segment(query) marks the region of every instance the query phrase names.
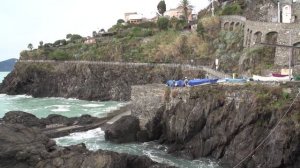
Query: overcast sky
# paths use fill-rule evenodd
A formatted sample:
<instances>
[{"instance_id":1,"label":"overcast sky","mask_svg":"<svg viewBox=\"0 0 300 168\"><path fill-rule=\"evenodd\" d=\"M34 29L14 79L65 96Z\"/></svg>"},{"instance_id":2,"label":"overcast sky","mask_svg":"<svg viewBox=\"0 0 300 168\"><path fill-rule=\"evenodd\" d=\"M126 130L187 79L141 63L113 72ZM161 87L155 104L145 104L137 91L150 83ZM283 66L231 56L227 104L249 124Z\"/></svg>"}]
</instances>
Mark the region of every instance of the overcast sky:
<instances>
[{"instance_id":1,"label":"overcast sky","mask_svg":"<svg viewBox=\"0 0 300 168\"><path fill-rule=\"evenodd\" d=\"M155 14L157 5L160 0L77 0L2 0L0 7L0 61L12 58L19 58L19 52L27 48L28 43L32 43L35 49L38 45L39 41L43 41L44 43L53 42L58 39L64 39L67 33L78 34L85 36L91 36L92 31L104 28L106 30L112 26L120 18L124 19L124 12L137 12L142 14L147 17ZM190 0L190 2L194 7L194 12L196 12L208 5L208 0ZM168 9L177 7L180 1L181 0L165 0Z\"/></svg>"}]
</instances>

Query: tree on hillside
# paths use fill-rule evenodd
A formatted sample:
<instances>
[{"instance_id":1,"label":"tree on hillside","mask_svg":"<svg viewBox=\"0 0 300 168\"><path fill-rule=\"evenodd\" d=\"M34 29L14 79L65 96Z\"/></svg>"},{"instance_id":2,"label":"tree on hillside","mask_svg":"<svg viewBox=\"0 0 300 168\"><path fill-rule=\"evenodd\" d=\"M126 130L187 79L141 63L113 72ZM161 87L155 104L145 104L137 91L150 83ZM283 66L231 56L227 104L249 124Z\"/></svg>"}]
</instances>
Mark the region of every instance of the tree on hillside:
<instances>
[{"instance_id":1,"label":"tree on hillside","mask_svg":"<svg viewBox=\"0 0 300 168\"><path fill-rule=\"evenodd\" d=\"M72 34L67 34L66 37L66 39L70 40L72 36Z\"/></svg>"},{"instance_id":2,"label":"tree on hillside","mask_svg":"<svg viewBox=\"0 0 300 168\"><path fill-rule=\"evenodd\" d=\"M117 24L121 24L125 22L123 19L118 19L117 22Z\"/></svg>"},{"instance_id":3,"label":"tree on hillside","mask_svg":"<svg viewBox=\"0 0 300 168\"><path fill-rule=\"evenodd\" d=\"M167 30L168 28L169 23L169 19L165 17L159 17L157 21L157 25L160 30Z\"/></svg>"},{"instance_id":4,"label":"tree on hillside","mask_svg":"<svg viewBox=\"0 0 300 168\"><path fill-rule=\"evenodd\" d=\"M164 14L166 10L166 4L164 0L162 0L158 3L157 8L157 9L160 15L164 16Z\"/></svg>"},{"instance_id":5,"label":"tree on hillside","mask_svg":"<svg viewBox=\"0 0 300 168\"><path fill-rule=\"evenodd\" d=\"M33 48L33 46L30 42L27 47L28 49L32 50Z\"/></svg>"},{"instance_id":6,"label":"tree on hillside","mask_svg":"<svg viewBox=\"0 0 300 168\"><path fill-rule=\"evenodd\" d=\"M188 21L189 11L190 8L191 10L192 6L189 1L190 0L181 0L179 7L180 5L183 9L185 20Z\"/></svg>"},{"instance_id":7,"label":"tree on hillside","mask_svg":"<svg viewBox=\"0 0 300 168\"><path fill-rule=\"evenodd\" d=\"M43 46L43 41L40 41L39 44L38 48L42 48Z\"/></svg>"},{"instance_id":8,"label":"tree on hillside","mask_svg":"<svg viewBox=\"0 0 300 168\"><path fill-rule=\"evenodd\" d=\"M98 35L96 31L93 31L92 34L93 37L97 37L97 35Z\"/></svg>"}]
</instances>

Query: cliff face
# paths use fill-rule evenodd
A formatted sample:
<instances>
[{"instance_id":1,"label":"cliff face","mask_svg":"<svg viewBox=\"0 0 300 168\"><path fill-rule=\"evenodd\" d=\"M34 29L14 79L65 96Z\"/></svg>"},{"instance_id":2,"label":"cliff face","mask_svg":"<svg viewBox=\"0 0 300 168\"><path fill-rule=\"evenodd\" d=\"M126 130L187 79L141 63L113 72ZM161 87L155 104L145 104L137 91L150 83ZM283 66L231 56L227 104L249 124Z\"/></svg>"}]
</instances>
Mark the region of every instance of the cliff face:
<instances>
[{"instance_id":1,"label":"cliff face","mask_svg":"<svg viewBox=\"0 0 300 168\"><path fill-rule=\"evenodd\" d=\"M204 77L203 73L196 70L190 70L186 71L180 68L175 68L158 66L140 65L127 65L84 63L68 62L70 63L59 62L37 63L20 62L16 64L15 68L5 79L0 87L0 92L8 94L27 94L32 95L35 97L69 97L90 100L118 100L125 101L130 99L131 89L131 85L154 83L164 83L169 79L183 79L185 75L196 77Z\"/></svg>"},{"instance_id":2,"label":"cliff face","mask_svg":"<svg viewBox=\"0 0 300 168\"><path fill-rule=\"evenodd\" d=\"M210 157L221 159L225 165L228 164L231 168L235 165L255 149L260 142L268 135L279 119L283 115L291 101L287 93L282 93L282 88L272 87L266 87L257 85L235 86L215 85L213 86L204 86L191 88L177 89L162 89L160 93L150 97L139 94L140 99L133 99L133 103L134 107L132 113L140 119L141 124L141 128L148 132L149 135L153 135L163 143L170 145L169 152L181 156L189 158ZM286 117L261 147L256 150L242 165L246 167L300 167L300 121L299 114L300 104L296 103ZM153 108L153 103L156 101L161 102ZM133 95L139 89L133 88ZM148 106L143 102L148 102Z\"/></svg>"}]
</instances>

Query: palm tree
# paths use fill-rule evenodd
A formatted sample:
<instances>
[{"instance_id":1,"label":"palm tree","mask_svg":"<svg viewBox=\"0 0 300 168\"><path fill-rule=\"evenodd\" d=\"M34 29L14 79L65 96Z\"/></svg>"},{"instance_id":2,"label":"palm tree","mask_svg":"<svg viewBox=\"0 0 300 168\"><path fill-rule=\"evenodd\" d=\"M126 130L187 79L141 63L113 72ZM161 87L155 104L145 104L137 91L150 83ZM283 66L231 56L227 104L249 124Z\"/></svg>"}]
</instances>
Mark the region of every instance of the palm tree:
<instances>
[{"instance_id":1,"label":"palm tree","mask_svg":"<svg viewBox=\"0 0 300 168\"><path fill-rule=\"evenodd\" d=\"M190 0L181 0L179 7L180 6L183 8L184 16L186 20L187 21L188 21L189 11L190 8L191 10L192 6L189 1Z\"/></svg>"}]
</instances>

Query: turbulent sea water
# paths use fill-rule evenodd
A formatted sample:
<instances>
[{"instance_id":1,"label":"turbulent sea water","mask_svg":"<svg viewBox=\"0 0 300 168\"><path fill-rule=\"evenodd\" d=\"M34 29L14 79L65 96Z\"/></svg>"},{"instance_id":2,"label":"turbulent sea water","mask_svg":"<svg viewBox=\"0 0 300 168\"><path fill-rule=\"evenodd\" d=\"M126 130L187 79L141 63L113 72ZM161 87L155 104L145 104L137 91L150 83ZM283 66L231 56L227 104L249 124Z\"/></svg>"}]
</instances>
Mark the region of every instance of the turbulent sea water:
<instances>
[{"instance_id":1,"label":"turbulent sea water","mask_svg":"<svg viewBox=\"0 0 300 168\"><path fill-rule=\"evenodd\" d=\"M86 101L75 99L53 98L35 98L25 95L17 95L13 96L2 94L0 94L0 119L4 116L7 111L18 110L28 112L33 114L40 118L48 116L50 114L60 114L68 117L79 116L83 114L89 114L93 116L100 117L105 116L110 111L118 108L124 105L124 103L111 101L106 102L90 101ZM159 145L154 142L143 143L115 144L105 141L103 132L100 127L96 129L84 132L73 133L68 136L55 139L58 145L65 146L81 143L85 143L88 149L94 151L100 149L113 151L122 153L126 153L138 155L146 155L155 161L184 168L220 168L216 161L205 159L191 161L174 157L166 153L167 147ZM0 83L3 79L9 72L0 72Z\"/></svg>"}]
</instances>

